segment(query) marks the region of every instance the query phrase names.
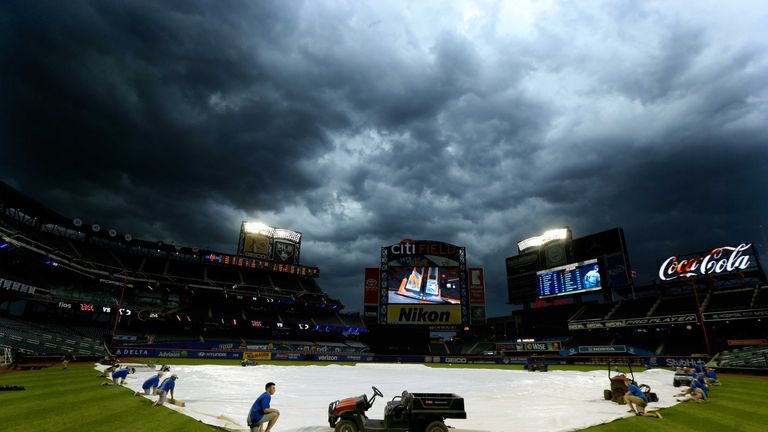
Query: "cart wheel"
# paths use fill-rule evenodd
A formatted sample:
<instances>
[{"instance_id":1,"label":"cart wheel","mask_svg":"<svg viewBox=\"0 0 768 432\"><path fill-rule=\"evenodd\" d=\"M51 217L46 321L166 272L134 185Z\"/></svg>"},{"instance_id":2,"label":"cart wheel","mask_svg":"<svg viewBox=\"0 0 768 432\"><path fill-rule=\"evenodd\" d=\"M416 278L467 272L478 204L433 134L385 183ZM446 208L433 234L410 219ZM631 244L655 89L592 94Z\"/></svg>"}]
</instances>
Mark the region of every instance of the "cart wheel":
<instances>
[{"instance_id":1,"label":"cart wheel","mask_svg":"<svg viewBox=\"0 0 768 432\"><path fill-rule=\"evenodd\" d=\"M426 426L425 432L448 432L448 429L446 425L441 421L433 421Z\"/></svg>"},{"instance_id":2,"label":"cart wheel","mask_svg":"<svg viewBox=\"0 0 768 432\"><path fill-rule=\"evenodd\" d=\"M610 390L604 390L604 399L607 400L611 400L612 398L612 391Z\"/></svg>"},{"instance_id":3,"label":"cart wheel","mask_svg":"<svg viewBox=\"0 0 768 432\"><path fill-rule=\"evenodd\" d=\"M342 420L340 421L339 421L335 428L335 432L357 432L358 430L357 426L355 422L350 420Z\"/></svg>"}]
</instances>

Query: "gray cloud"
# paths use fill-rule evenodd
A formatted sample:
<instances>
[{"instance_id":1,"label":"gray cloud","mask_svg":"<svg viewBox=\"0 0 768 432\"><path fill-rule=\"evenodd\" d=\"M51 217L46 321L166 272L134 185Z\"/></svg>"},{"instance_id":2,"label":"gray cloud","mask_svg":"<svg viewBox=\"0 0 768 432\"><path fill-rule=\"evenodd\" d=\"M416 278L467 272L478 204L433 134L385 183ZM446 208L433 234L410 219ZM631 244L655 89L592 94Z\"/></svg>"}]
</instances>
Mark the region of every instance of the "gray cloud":
<instances>
[{"instance_id":1,"label":"gray cloud","mask_svg":"<svg viewBox=\"0 0 768 432\"><path fill-rule=\"evenodd\" d=\"M767 46L762 35L766 6L759 2L738 2L730 7L702 2L695 11L683 3L660 6L638 2L580 3L576 6L557 3L435 2L109 2L73 1L69 2L4 2L0 7L0 75L5 88L0 108L0 177L65 214L90 219L135 235L233 251L240 220L250 217L305 232L303 259L322 268L321 286L357 310L361 301L362 267L377 265L378 248L406 237L441 240L468 246L470 263L486 266L493 315L505 312L504 257L515 253L515 242L552 225L570 225L577 236L616 226L625 227L634 266L650 281L656 257L741 240L765 242L762 172L768 168Z\"/></svg>"}]
</instances>

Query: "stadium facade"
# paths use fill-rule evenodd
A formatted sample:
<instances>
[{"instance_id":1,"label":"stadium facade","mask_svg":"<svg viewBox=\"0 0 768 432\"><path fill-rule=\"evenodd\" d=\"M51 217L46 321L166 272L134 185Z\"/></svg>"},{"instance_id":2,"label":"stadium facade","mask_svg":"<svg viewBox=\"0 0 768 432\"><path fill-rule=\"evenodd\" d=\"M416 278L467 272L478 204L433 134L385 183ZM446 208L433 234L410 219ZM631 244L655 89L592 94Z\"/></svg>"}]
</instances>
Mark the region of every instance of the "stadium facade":
<instances>
[{"instance_id":1,"label":"stadium facade","mask_svg":"<svg viewBox=\"0 0 768 432\"><path fill-rule=\"evenodd\" d=\"M0 182L0 346L27 355L60 355L68 351L83 357L100 357L106 350L123 357L175 357L339 361L400 361L462 363L524 363L537 356L558 362L577 362L598 356L635 356L669 365L741 346L757 346L755 358L762 359L768 328L768 286L755 249L747 242L718 246L706 251L658 258L659 279L650 285L636 287L624 233L619 227L575 239L566 227L520 241L517 255L507 258L508 301L519 309L507 316L485 319L486 294L483 268L469 266L466 248L439 241L406 239L383 247L376 258L379 266L363 269L364 313L343 313L344 305L319 287L320 269L301 263L301 232L243 222L236 254L138 238L76 218L65 217L7 185Z\"/></svg>"},{"instance_id":2,"label":"stadium facade","mask_svg":"<svg viewBox=\"0 0 768 432\"><path fill-rule=\"evenodd\" d=\"M61 215L5 184L0 183L0 345L11 346L29 355L57 354L71 352L83 356L101 355L105 346L134 354L159 355L159 347L177 348L249 350L285 345L286 350L360 352L366 348L355 339L365 328L359 315L342 315L343 304L323 291L318 283L319 268L298 264L299 239L288 230L273 230L268 242L269 256L236 255L194 247L135 238L131 235Z\"/></svg>"}]
</instances>

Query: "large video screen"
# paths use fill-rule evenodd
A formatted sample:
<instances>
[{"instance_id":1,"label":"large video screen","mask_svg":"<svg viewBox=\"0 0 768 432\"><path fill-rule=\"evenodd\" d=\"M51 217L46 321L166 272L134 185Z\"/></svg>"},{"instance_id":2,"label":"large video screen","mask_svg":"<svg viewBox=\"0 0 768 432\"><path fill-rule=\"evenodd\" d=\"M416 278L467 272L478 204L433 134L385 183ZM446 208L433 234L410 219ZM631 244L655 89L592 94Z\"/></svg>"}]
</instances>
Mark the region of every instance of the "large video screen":
<instances>
[{"instance_id":1,"label":"large video screen","mask_svg":"<svg viewBox=\"0 0 768 432\"><path fill-rule=\"evenodd\" d=\"M389 304L460 304L460 286L459 282L460 272L458 267L429 267L409 266L407 267L390 267L388 281L389 285Z\"/></svg>"},{"instance_id":2,"label":"large video screen","mask_svg":"<svg viewBox=\"0 0 768 432\"><path fill-rule=\"evenodd\" d=\"M546 270L537 272L538 289L540 298L574 294L598 290L602 289L600 269L596 259L570 264Z\"/></svg>"}]
</instances>

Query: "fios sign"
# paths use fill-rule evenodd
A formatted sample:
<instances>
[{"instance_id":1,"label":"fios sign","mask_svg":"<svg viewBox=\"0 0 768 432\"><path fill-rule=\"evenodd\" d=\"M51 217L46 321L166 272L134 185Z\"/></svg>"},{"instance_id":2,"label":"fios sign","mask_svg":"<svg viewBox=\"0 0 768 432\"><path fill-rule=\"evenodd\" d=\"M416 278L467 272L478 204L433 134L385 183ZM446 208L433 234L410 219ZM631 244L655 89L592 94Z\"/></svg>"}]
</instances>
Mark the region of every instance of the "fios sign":
<instances>
[{"instance_id":1,"label":"fios sign","mask_svg":"<svg viewBox=\"0 0 768 432\"><path fill-rule=\"evenodd\" d=\"M694 277L702 275L708 275L721 274L746 270L753 264L750 250L752 246L751 244L740 244L739 246L733 247L727 246L714 249L705 255L696 256L681 260L674 256L667 258L661 265L659 269L659 276L661 280L667 281L685 277Z\"/></svg>"}]
</instances>

